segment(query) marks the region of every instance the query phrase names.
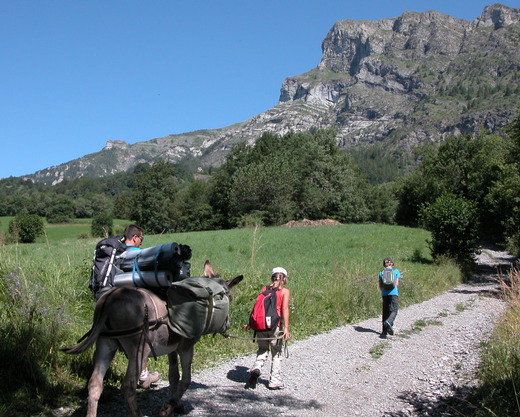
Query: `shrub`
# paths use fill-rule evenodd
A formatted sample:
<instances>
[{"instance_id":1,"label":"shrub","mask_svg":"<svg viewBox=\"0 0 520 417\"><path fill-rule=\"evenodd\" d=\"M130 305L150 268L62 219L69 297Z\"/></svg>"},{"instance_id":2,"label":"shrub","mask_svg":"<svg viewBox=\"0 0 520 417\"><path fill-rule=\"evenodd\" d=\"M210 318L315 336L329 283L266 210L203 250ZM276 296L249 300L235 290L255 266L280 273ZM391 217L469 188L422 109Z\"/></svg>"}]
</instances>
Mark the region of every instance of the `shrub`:
<instances>
[{"instance_id":1,"label":"shrub","mask_svg":"<svg viewBox=\"0 0 520 417\"><path fill-rule=\"evenodd\" d=\"M42 218L36 215L24 213L16 216L9 224L9 232L13 241L15 242L28 243L33 243L38 236L44 234L44 224Z\"/></svg>"},{"instance_id":2,"label":"shrub","mask_svg":"<svg viewBox=\"0 0 520 417\"><path fill-rule=\"evenodd\" d=\"M97 237L110 237L113 233L113 220L111 216L106 213L102 213L95 216L92 221L91 228L91 232L92 236Z\"/></svg>"},{"instance_id":3,"label":"shrub","mask_svg":"<svg viewBox=\"0 0 520 417\"><path fill-rule=\"evenodd\" d=\"M478 242L478 232L477 211L473 204L461 197L458 197L452 194L444 193L431 204L424 207L420 210L419 215L420 221L422 226L432 233L432 238L429 242L432 256L436 258L443 256L453 259L460 264L474 263L474 255L478 252L479 245Z\"/></svg>"}]
</instances>

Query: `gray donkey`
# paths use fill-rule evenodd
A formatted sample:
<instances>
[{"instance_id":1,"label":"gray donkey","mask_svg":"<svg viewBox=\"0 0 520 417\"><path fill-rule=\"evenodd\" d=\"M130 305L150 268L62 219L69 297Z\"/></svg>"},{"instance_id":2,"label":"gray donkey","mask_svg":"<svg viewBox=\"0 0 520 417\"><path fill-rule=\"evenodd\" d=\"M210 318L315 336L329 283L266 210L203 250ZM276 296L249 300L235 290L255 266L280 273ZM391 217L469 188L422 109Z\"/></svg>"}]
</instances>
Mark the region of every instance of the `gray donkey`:
<instances>
[{"instance_id":1,"label":"gray donkey","mask_svg":"<svg viewBox=\"0 0 520 417\"><path fill-rule=\"evenodd\" d=\"M199 337L189 339L173 332L168 324L168 310L166 302L152 292L142 288L121 287L104 294L97 302L94 313L94 323L91 329L75 347L61 349L66 353L75 354L83 352L95 343L94 368L88 384L87 417L96 417L98 404L103 388L103 379L117 350L121 349L126 355L128 359L127 371L122 383L122 392L127 402L131 417L143 417L138 407L136 390L139 374L149 356L169 355L169 378L171 397L169 403L164 404L160 412L160 417L165 417L173 413L184 413L184 408L180 400L191 383L191 366L195 345ZM204 276L210 278L218 277L207 260L204 266ZM240 276L226 282L230 289L239 283L244 277ZM229 315L222 324L221 333L226 332L230 328ZM182 380L179 372L178 359L181 360Z\"/></svg>"}]
</instances>

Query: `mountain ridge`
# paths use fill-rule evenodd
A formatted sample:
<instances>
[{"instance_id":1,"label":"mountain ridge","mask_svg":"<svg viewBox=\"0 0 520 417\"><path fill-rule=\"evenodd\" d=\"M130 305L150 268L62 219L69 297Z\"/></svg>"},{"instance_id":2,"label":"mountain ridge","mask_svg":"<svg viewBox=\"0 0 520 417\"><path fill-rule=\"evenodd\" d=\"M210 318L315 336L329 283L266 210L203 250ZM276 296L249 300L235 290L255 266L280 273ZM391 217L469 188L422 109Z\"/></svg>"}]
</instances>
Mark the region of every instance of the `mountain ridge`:
<instances>
[{"instance_id":1,"label":"mountain ridge","mask_svg":"<svg viewBox=\"0 0 520 417\"><path fill-rule=\"evenodd\" d=\"M247 120L223 128L202 130L167 136L130 144L120 140L108 141L102 150L62 164L44 169L23 177L35 181L53 184L83 176L102 177L125 171L140 163L152 163L159 158L172 163L191 161L201 169L220 165L234 144L244 141L251 144L264 132L283 134L317 128L334 128L339 146L345 149L380 145L396 156L409 153L417 146L426 143L439 143L447 137L462 134L476 134L483 130L496 131L513 120L520 99L520 10L496 4L484 8L483 13L473 21L455 18L436 11L416 12L405 11L401 16L373 21L340 20L333 25L323 40L321 62L307 73L286 78L281 85L279 104Z\"/></svg>"}]
</instances>

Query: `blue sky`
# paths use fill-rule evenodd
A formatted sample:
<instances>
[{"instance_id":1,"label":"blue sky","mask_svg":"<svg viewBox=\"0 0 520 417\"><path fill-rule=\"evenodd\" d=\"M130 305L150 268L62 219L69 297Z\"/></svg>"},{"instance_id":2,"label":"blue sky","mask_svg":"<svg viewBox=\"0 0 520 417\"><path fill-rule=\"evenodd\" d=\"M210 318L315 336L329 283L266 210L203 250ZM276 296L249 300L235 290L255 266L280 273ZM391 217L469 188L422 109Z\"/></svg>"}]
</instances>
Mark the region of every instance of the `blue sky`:
<instances>
[{"instance_id":1,"label":"blue sky","mask_svg":"<svg viewBox=\"0 0 520 417\"><path fill-rule=\"evenodd\" d=\"M336 21L345 19L368 20L397 17L404 11L436 10L458 18L474 20L491 1L469 0L370 0L360 1L338 0L24 0L0 0L0 139L1 143L0 178L22 176L102 150L107 140L122 140L133 143L171 134L223 127L246 120L277 104L282 81L287 77L303 73L317 66L321 57L321 42ZM520 0L500 2L510 7L520 7Z\"/></svg>"}]
</instances>

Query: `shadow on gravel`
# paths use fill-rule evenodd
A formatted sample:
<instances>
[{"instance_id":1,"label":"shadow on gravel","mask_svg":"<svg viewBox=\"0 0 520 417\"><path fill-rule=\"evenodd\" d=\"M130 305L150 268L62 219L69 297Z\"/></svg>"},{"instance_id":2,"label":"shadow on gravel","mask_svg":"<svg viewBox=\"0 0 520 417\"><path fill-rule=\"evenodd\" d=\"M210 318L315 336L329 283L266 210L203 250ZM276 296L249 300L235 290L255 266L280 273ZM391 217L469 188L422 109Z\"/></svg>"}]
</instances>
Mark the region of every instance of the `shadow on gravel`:
<instances>
[{"instance_id":1,"label":"shadow on gravel","mask_svg":"<svg viewBox=\"0 0 520 417\"><path fill-rule=\"evenodd\" d=\"M247 368L243 366L236 366L235 369L230 370L227 374L227 378L235 382L244 382L244 383L248 380L249 376L248 368Z\"/></svg>"},{"instance_id":2,"label":"shadow on gravel","mask_svg":"<svg viewBox=\"0 0 520 417\"><path fill-rule=\"evenodd\" d=\"M422 396L412 392L405 392L398 396L402 400L413 406L414 415L421 417L434 417L457 416L469 416L474 415L476 407L466 400L471 394L471 390L466 387L462 387L455 390L453 394L448 396L440 396L436 397ZM398 412L392 412L384 413L385 417L401 417L408 416L411 414L400 411Z\"/></svg>"},{"instance_id":3,"label":"shadow on gravel","mask_svg":"<svg viewBox=\"0 0 520 417\"><path fill-rule=\"evenodd\" d=\"M127 417L128 413L126 403L122 394L120 387L112 386L105 386L98 405L98 416ZM160 407L169 400L170 396L169 387L145 390L139 388L137 392L138 403L141 410L145 415L159 415ZM73 412L69 417L84 417L87 411L86 400L88 393L85 393L85 404Z\"/></svg>"},{"instance_id":4,"label":"shadow on gravel","mask_svg":"<svg viewBox=\"0 0 520 417\"><path fill-rule=\"evenodd\" d=\"M478 294L484 296L494 297L498 297L499 293L498 289L492 290L487 290L479 289L478 286L475 290L467 289L453 289L446 292L452 293L469 294ZM496 283L496 281L490 281L490 283Z\"/></svg>"},{"instance_id":5,"label":"shadow on gravel","mask_svg":"<svg viewBox=\"0 0 520 417\"><path fill-rule=\"evenodd\" d=\"M268 391L263 387L256 390L244 388L249 375L246 367L239 366L228 372L228 378L234 382L243 382L244 385L238 385L216 387L196 382L192 382L182 401L186 412L182 415L188 417L192 414L197 416L242 417L269 417L279 416L283 409L283 415L290 417L296 417L301 414L301 410L320 410L325 406L314 400L305 401L287 394L285 390L275 391ZM104 390L98 406L98 416L103 417L124 417L128 415L126 404L119 387L106 386ZM162 405L168 401L170 397L169 387L137 391L139 407L145 416L158 416ZM69 417L84 417L86 413L86 404L72 412ZM267 380L260 379L259 384L267 385ZM178 414L171 414L175 417L182 416Z\"/></svg>"},{"instance_id":6,"label":"shadow on gravel","mask_svg":"<svg viewBox=\"0 0 520 417\"><path fill-rule=\"evenodd\" d=\"M373 333L378 334L381 332L376 331L376 330L359 326L353 326L355 331L362 333Z\"/></svg>"},{"instance_id":7,"label":"shadow on gravel","mask_svg":"<svg viewBox=\"0 0 520 417\"><path fill-rule=\"evenodd\" d=\"M222 387L217 392L212 391L211 395L204 399L200 398L191 398L184 402L186 410L192 409L197 411L197 415L216 415L220 417L258 417L279 416L283 413L284 416L297 416L301 414L299 410L321 410L324 406L315 400L303 401L281 391L266 396L265 391L261 392L257 392L253 390L237 389L234 387Z\"/></svg>"}]
</instances>

